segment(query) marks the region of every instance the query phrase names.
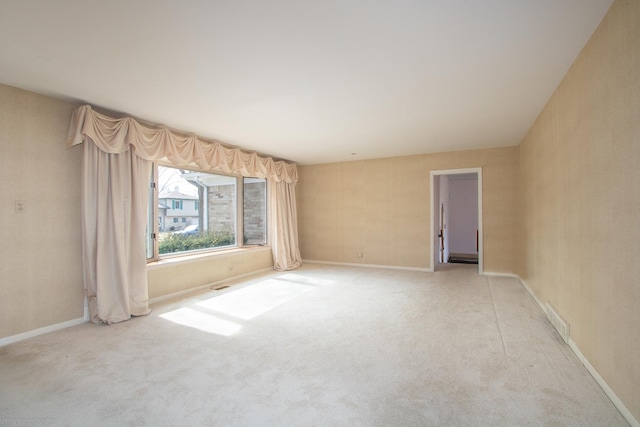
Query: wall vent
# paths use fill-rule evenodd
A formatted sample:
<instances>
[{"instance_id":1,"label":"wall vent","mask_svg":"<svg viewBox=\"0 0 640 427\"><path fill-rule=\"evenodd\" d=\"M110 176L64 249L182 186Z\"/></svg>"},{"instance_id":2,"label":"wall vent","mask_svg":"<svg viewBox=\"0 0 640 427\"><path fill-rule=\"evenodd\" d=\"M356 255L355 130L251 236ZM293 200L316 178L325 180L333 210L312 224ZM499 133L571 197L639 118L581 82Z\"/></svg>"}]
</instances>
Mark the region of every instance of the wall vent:
<instances>
[{"instance_id":1,"label":"wall vent","mask_svg":"<svg viewBox=\"0 0 640 427\"><path fill-rule=\"evenodd\" d=\"M557 312L552 305L547 302L545 312L546 312L546 316L555 329L556 329L564 341L567 343L569 342L570 333L570 329L569 325Z\"/></svg>"}]
</instances>

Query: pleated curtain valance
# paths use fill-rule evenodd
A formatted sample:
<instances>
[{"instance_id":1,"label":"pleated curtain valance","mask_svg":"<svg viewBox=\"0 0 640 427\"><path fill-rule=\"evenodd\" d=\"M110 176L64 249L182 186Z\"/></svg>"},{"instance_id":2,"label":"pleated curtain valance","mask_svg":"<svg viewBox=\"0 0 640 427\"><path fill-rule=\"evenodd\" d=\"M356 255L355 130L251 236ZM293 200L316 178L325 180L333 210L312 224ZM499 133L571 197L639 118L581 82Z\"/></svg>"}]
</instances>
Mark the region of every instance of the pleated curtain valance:
<instances>
[{"instance_id":1,"label":"pleated curtain valance","mask_svg":"<svg viewBox=\"0 0 640 427\"><path fill-rule=\"evenodd\" d=\"M295 164L244 151L238 148L227 147L215 141L207 140L194 135L182 134L161 126L150 126L139 122L131 117L113 118L94 111L90 105L82 105L73 112L67 143L68 147L81 144L88 136L102 152L115 154L131 150L140 158L151 161L166 160L177 166L192 167L204 170L235 174L249 177L266 178L277 182L296 183L298 179L297 169Z\"/></svg>"}]
</instances>

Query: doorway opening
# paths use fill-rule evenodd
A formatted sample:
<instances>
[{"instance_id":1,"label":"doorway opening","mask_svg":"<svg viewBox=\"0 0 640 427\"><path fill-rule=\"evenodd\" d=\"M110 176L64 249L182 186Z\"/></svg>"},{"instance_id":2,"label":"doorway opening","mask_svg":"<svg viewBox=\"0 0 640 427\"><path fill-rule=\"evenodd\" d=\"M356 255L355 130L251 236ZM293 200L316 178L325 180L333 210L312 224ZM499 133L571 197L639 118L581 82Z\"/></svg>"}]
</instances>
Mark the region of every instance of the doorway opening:
<instances>
[{"instance_id":1,"label":"doorway opening","mask_svg":"<svg viewBox=\"0 0 640 427\"><path fill-rule=\"evenodd\" d=\"M483 271L482 194L482 168L469 168L435 171L431 171L430 177L431 195L431 244L432 250L431 265L433 272L447 263L477 264L480 275Z\"/></svg>"}]
</instances>

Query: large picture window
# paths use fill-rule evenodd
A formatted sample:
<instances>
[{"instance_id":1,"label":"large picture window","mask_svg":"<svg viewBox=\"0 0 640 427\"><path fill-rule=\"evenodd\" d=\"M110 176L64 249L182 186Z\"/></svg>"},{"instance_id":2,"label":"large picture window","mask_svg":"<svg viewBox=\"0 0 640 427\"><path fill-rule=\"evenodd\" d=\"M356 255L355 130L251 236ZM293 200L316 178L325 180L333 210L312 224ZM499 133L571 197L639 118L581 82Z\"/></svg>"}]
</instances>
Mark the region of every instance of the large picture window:
<instances>
[{"instance_id":1,"label":"large picture window","mask_svg":"<svg viewBox=\"0 0 640 427\"><path fill-rule=\"evenodd\" d=\"M149 207L156 212L148 216L157 222L149 225L149 229L155 228L155 233L149 234L148 257L154 259L167 255L247 245L262 245L267 243L266 179L252 178L244 178L162 166L157 166L155 189L153 201Z\"/></svg>"}]
</instances>

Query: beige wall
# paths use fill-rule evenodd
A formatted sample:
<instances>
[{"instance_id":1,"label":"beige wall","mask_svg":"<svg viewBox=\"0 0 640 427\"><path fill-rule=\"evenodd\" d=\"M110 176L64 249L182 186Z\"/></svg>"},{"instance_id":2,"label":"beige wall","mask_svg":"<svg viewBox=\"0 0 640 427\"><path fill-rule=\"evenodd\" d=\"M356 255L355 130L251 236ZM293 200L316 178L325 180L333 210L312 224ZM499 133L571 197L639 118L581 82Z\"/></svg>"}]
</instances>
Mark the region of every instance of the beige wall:
<instances>
[{"instance_id":1,"label":"beige wall","mask_svg":"<svg viewBox=\"0 0 640 427\"><path fill-rule=\"evenodd\" d=\"M430 171L437 170L483 167L484 267L484 271L516 273L518 261L518 169L518 147L505 148L465 151L341 163L299 166L300 181L297 188L300 245L303 258L313 260L422 268L430 268L432 255L430 241ZM364 258L358 258L358 253L362 253Z\"/></svg>"},{"instance_id":2,"label":"beige wall","mask_svg":"<svg viewBox=\"0 0 640 427\"><path fill-rule=\"evenodd\" d=\"M184 291L213 283L217 283L231 278L248 274L273 267L273 257L270 247L260 247L262 248L242 249L219 255L198 257L186 262L173 262L169 259L161 262L148 265L149 296L152 299Z\"/></svg>"},{"instance_id":3,"label":"beige wall","mask_svg":"<svg viewBox=\"0 0 640 427\"><path fill-rule=\"evenodd\" d=\"M84 300L82 281L80 222L80 175L81 149L66 150L67 132L73 106L68 103L6 86L0 85L0 181L3 196L0 205L0 280L0 338L83 317ZM14 200L25 200L25 213L15 213Z\"/></svg>"},{"instance_id":4,"label":"beige wall","mask_svg":"<svg viewBox=\"0 0 640 427\"><path fill-rule=\"evenodd\" d=\"M0 280L0 339L73 320L82 319L84 312L84 297L82 280L80 210L82 150L78 147L66 149L66 140L73 104L7 86L0 85L0 181L3 189L3 201L0 205ZM274 266L270 248L235 251L230 254L204 258L188 263L169 262L160 267L149 267L149 297L153 298L264 269ZM25 200L25 213L15 213L14 200Z\"/></svg>"},{"instance_id":5,"label":"beige wall","mask_svg":"<svg viewBox=\"0 0 640 427\"><path fill-rule=\"evenodd\" d=\"M519 273L543 303L550 302L570 325L572 338L585 356L636 418L640 419L640 94L640 1L616 1L561 83L522 143L520 156L522 191L522 260Z\"/></svg>"}]
</instances>

